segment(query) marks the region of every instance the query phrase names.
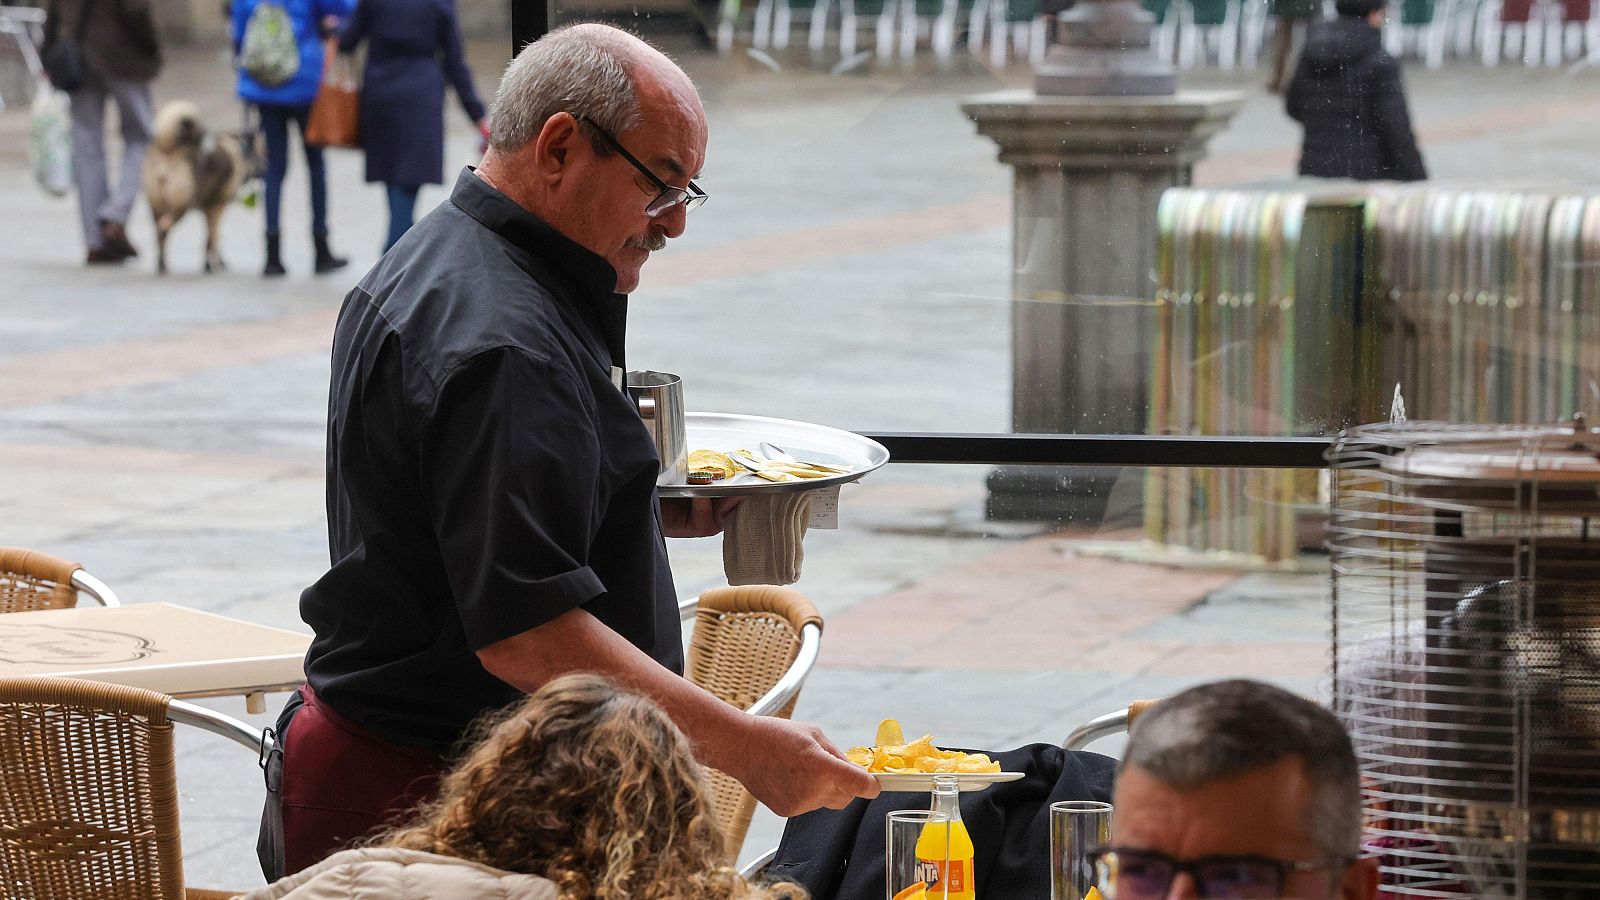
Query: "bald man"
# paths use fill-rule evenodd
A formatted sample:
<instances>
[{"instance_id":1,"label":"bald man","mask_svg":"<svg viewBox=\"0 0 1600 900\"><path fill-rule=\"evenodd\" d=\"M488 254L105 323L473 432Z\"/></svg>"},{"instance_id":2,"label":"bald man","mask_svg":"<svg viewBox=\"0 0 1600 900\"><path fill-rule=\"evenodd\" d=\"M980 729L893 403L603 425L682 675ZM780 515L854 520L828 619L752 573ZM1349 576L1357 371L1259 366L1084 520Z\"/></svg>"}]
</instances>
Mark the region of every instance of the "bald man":
<instances>
[{"instance_id":1,"label":"bald man","mask_svg":"<svg viewBox=\"0 0 1600 900\"><path fill-rule=\"evenodd\" d=\"M282 756L271 764L261 860L269 879L305 868L428 797L475 719L570 671L598 672L657 701L689 737L702 761L735 777L775 813L787 816L877 793L876 781L852 764L812 725L744 714L685 680L676 594L662 538L718 534L728 503L659 499L655 446L621 385L627 300L650 256L685 230L687 213L705 197L694 181L706 157L707 123L696 89L680 68L641 40L604 25L560 29L523 49L504 74L491 116L490 147L480 168L462 172L449 199L410 230L346 298L336 327L328 419L327 499L332 567L301 598L301 615L316 633L305 663L307 679L278 720Z\"/></svg>"}]
</instances>

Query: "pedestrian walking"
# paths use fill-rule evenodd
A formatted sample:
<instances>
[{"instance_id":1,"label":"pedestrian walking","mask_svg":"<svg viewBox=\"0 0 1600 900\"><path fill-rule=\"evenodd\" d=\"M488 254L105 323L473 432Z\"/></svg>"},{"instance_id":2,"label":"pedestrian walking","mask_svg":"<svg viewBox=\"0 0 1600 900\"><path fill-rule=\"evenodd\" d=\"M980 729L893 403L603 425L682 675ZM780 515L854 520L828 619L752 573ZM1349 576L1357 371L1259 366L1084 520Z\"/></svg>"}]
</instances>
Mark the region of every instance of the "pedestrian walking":
<instances>
[{"instance_id":1,"label":"pedestrian walking","mask_svg":"<svg viewBox=\"0 0 1600 900\"><path fill-rule=\"evenodd\" d=\"M266 277L285 275L279 232L282 184L288 168L288 126L292 121L299 130L308 172L315 273L322 274L342 268L349 260L333 255L328 242L326 166L321 148L305 142L305 132L312 104L321 82L324 60L323 36L334 33L351 11L353 0L233 0L231 11L234 50L241 60L237 93L244 102L256 105L267 152L264 179ZM280 50L292 39L292 50Z\"/></svg>"},{"instance_id":2,"label":"pedestrian walking","mask_svg":"<svg viewBox=\"0 0 1600 900\"><path fill-rule=\"evenodd\" d=\"M72 158L88 264L113 264L138 255L126 234L126 223L141 186L141 167L152 137L154 115L150 84L162 68L161 50L149 0L50 0L46 13L44 54L55 85L68 92L72 125ZM110 184L104 132L108 100L117 107L122 140L122 150L116 185Z\"/></svg>"},{"instance_id":3,"label":"pedestrian walking","mask_svg":"<svg viewBox=\"0 0 1600 900\"><path fill-rule=\"evenodd\" d=\"M1312 25L1286 98L1287 113L1305 127L1299 171L1301 175L1369 180L1418 181L1428 177L1412 130L1398 64L1382 47L1380 30L1386 14L1385 0L1337 0L1338 18Z\"/></svg>"},{"instance_id":4,"label":"pedestrian walking","mask_svg":"<svg viewBox=\"0 0 1600 900\"><path fill-rule=\"evenodd\" d=\"M389 228L384 248L386 252L413 224L415 203L421 184L443 184L444 98L447 78L467 116L486 134L485 107L477 93L463 54L454 0L362 0L340 38L340 51L351 52L365 40L367 53L361 98L361 144L366 156L366 181L386 186L389 211Z\"/></svg>"},{"instance_id":5,"label":"pedestrian walking","mask_svg":"<svg viewBox=\"0 0 1600 900\"><path fill-rule=\"evenodd\" d=\"M1292 72L1289 63L1295 47L1301 40L1310 23L1320 17L1322 10L1322 0L1268 0L1268 13L1274 23L1270 49L1271 57L1271 66L1267 88L1274 93L1282 93L1286 88Z\"/></svg>"}]
</instances>

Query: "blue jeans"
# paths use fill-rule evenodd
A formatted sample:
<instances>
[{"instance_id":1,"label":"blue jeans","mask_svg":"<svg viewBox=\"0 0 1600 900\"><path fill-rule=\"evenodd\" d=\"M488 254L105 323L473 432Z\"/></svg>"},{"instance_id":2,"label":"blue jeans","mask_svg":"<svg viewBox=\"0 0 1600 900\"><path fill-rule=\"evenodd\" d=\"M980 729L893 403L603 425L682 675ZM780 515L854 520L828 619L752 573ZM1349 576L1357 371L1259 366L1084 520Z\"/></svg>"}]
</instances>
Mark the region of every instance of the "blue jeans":
<instances>
[{"instance_id":1,"label":"blue jeans","mask_svg":"<svg viewBox=\"0 0 1600 900\"><path fill-rule=\"evenodd\" d=\"M414 208L419 189L415 186L408 186L392 183L385 184L389 209L389 228L384 249L386 251L395 244L414 223Z\"/></svg>"},{"instance_id":2,"label":"blue jeans","mask_svg":"<svg viewBox=\"0 0 1600 900\"><path fill-rule=\"evenodd\" d=\"M282 184L288 168L288 123L292 119L299 130L308 168L313 237L327 237L327 203L326 170L322 148L303 143L310 106L289 106L258 103L261 129L266 142L267 160L264 182L266 231L271 236L279 233Z\"/></svg>"}]
</instances>

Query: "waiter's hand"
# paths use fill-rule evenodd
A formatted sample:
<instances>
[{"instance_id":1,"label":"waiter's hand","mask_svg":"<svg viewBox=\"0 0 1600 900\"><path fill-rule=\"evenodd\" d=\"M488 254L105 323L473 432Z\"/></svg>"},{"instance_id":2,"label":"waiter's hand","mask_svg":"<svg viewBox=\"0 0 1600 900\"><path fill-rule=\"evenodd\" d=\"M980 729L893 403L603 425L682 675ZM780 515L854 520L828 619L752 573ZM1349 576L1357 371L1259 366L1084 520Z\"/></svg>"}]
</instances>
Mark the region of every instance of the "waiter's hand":
<instances>
[{"instance_id":1,"label":"waiter's hand","mask_svg":"<svg viewBox=\"0 0 1600 900\"><path fill-rule=\"evenodd\" d=\"M737 497L715 498L661 498L661 515L664 534L669 537L687 538L712 536L722 532L728 515L742 500Z\"/></svg>"},{"instance_id":2,"label":"waiter's hand","mask_svg":"<svg viewBox=\"0 0 1600 900\"><path fill-rule=\"evenodd\" d=\"M750 717L744 748L736 757L741 763L736 772L732 767L724 770L736 778L762 803L779 816L790 817L821 808L842 809L857 797L870 798L877 796L881 789L879 783L861 767L849 762L816 725L769 717Z\"/></svg>"}]
</instances>

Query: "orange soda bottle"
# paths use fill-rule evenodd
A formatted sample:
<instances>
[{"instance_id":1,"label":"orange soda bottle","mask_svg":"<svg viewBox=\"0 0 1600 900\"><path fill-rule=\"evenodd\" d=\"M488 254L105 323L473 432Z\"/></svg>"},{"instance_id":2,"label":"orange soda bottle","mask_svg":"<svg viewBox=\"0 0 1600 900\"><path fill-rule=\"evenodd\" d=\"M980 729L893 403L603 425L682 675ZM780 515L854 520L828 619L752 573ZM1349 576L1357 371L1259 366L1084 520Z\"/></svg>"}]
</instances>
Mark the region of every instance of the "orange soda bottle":
<instances>
[{"instance_id":1,"label":"orange soda bottle","mask_svg":"<svg viewBox=\"0 0 1600 900\"><path fill-rule=\"evenodd\" d=\"M926 892L930 900L974 900L976 893L975 875L973 870L974 846L961 818L958 783L954 776L936 774L934 778L933 811L949 815L949 822L930 823L924 827L916 845L918 860L918 878L929 883Z\"/></svg>"}]
</instances>

